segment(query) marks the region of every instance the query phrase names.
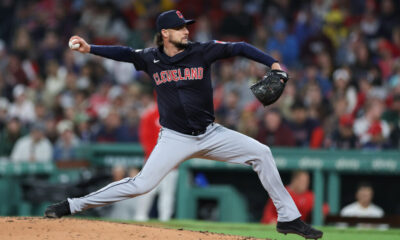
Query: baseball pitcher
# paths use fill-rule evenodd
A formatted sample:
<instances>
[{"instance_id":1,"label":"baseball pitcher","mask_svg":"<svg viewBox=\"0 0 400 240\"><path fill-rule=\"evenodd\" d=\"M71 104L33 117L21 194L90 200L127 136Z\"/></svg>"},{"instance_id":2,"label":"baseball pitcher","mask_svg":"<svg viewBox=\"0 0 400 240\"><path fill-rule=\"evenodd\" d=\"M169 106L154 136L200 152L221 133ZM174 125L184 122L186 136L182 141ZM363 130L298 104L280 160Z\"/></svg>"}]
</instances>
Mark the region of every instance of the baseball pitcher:
<instances>
[{"instance_id":1,"label":"baseball pitcher","mask_svg":"<svg viewBox=\"0 0 400 240\"><path fill-rule=\"evenodd\" d=\"M275 59L254 47L244 42L228 42L212 41L204 43L190 42L187 25L194 24L195 20L186 20L180 11L170 10L160 14L157 19L157 48L136 49L120 46L102 46L90 45L83 39L78 36L71 37L70 42L71 48L82 53L89 53L115 60L132 63L137 70L145 71L152 78L157 94L157 102L159 110L161 128L158 141L146 164L137 176L114 182L99 190L79 198L69 198L64 201L49 206L45 212L45 217L56 218L81 212L87 209L104 205L141 195L150 191L175 167L184 161L191 158L201 158L239 164L250 165L258 175L262 184L269 194L278 212L277 231L285 234L292 233L308 238L318 239L322 237L323 233L300 220L300 214L293 200L283 185L272 154L268 147L249 137L214 122L213 99L213 92L211 80L211 64L217 60L237 56L242 56L266 65L272 69L260 82L251 87L255 95L264 105L268 105L277 100L282 92L288 77Z\"/></svg>"}]
</instances>

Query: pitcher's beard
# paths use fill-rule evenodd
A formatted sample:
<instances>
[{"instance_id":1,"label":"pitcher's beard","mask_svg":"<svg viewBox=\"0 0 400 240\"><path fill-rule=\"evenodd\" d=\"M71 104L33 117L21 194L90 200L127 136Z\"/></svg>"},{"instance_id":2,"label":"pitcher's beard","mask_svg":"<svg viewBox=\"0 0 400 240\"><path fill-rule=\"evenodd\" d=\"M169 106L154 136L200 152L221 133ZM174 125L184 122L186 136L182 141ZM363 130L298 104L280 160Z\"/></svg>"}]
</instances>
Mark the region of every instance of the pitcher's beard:
<instances>
[{"instance_id":1,"label":"pitcher's beard","mask_svg":"<svg viewBox=\"0 0 400 240\"><path fill-rule=\"evenodd\" d=\"M188 44L188 42L186 43L179 42L175 41L171 41L171 42L177 49L182 50L187 48Z\"/></svg>"}]
</instances>

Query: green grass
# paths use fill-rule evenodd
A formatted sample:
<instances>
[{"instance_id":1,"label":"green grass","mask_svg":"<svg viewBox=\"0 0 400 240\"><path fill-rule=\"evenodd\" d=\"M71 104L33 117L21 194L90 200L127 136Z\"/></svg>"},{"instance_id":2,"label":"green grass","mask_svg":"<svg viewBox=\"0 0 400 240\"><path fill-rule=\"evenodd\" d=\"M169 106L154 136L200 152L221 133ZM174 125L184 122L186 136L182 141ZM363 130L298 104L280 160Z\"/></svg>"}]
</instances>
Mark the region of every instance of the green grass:
<instances>
[{"instance_id":1,"label":"green grass","mask_svg":"<svg viewBox=\"0 0 400 240\"><path fill-rule=\"evenodd\" d=\"M205 231L235 235L259 238L263 239L267 238L277 240L300 240L304 238L292 234L284 235L276 232L274 225L264 225L252 223L245 224L241 223L227 223L211 222L187 220L175 220L169 222L163 223L156 221L152 221L143 224L154 226L168 228L191 230L196 231ZM323 240L400 240L400 229L380 230L374 230L366 229L364 230L352 228L344 229L340 229L333 227L319 227L318 229L324 231L324 235Z\"/></svg>"},{"instance_id":2,"label":"green grass","mask_svg":"<svg viewBox=\"0 0 400 240\"><path fill-rule=\"evenodd\" d=\"M167 222L161 222L153 220L146 222L139 222L120 220L100 219L88 217L83 217L84 219L108 221L128 223L165 228L178 229L197 231L204 231L249 237L253 237L261 239L284 240L304 240L304 238L292 234L284 235L276 232L274 225L265 225L254 223L229 223L188 220L174 220ZM341 229L334 227L316 227L324 232L322 240L400 240L400 229L379 230L373 229L359 229L353 228Z\"/></svg>"}]
</instances>

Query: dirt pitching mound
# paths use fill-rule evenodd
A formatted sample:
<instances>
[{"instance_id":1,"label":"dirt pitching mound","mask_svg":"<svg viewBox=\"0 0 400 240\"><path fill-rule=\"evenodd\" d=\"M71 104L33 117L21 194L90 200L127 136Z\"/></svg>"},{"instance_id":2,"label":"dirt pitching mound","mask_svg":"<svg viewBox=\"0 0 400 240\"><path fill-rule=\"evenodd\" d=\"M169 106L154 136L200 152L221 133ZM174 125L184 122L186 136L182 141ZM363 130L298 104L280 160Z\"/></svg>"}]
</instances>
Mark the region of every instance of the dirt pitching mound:
<instances>
[{"instance_id":1,"label":"dirt pitching mound","mask_svg":"<svg viewBox=\"0 0 400 240\"><path fill-rule=\"evenodd\" d=\"M48 219L37 217L0 217L0 239L15 240L63 240L67 239L80 240L119 240L132 239L155 240L236 240L256 240L255 238L218 234L206 232L199 232L183 230L169 229L160 228L130 224L90 220L85 220L72 218L54 219Z\"/></svg>"}]
</instances>

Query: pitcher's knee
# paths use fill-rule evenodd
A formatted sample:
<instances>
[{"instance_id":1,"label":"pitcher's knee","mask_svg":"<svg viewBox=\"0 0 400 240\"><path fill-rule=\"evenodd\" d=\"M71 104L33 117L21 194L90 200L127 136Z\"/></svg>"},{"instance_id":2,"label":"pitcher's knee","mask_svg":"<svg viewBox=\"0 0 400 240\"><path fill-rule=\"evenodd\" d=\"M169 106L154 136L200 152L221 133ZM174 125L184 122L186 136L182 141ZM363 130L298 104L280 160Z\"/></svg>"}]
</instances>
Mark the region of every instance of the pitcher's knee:
<instances>
[{"instance_id":1,"label":"pitcher's knee","mask_svg":"<svg viewBox=\"0 0 400 240\"><path fill-rule=\"evenodd\" d=\"M271 151L269 147L265 145L261 144L260 143L260 147L258 147L256 152L257 156L261 159L265 159L266 157L271 155Z\"/></svg>"},{"instance_id":2,"label":"pitcher's knee","mask_svg":"<svg viewBox=\"0 0 400 240\"><path fill-rule=\"evenodd\" d=\"M133 179L135 180L131 183L133 184L132 189L133 190L131 195L134 196L142 195L149 192L157 186L157 184L151 183L147 180L147 181L140 179Z\"/></svg>"},{"instance_id":3,"label":"pitcher's knee","mask_svg":"<svg viewBox=\"0 0 400 240\"><path fill-rule=\"evenodd\" d=\"M254 162L256 166L257 165L263 165L267 164L268 165L272 163L270 162L274 160L273 159L271 151L269 147L264 145L263 145L259 147L256 153L257 155L257 156Z\"/></svg>"},{"instance_id":4,"label":"pitcher's knee","mask_svg":"<svg viewBox=\"0 0 400 240\"><path fill-rule=\"evenodd\" d=\"M271 154L271 149L269 147L264 145L264 150L263 150L266 155L271 155L272 153Z\"/></svg>"},{"instance_id":5,"label":"pitcher's knee","mask_svg":"<svg viewBox=\"0 0 400 240\"><path fill-rule=\"evenodd\" d=\"M150 186L146 185L148 186L142 186L138 187L136 192L135 195L141 195L145 194L149 192L155 188L155 186Z\"/></svg>"}]
</instances>

